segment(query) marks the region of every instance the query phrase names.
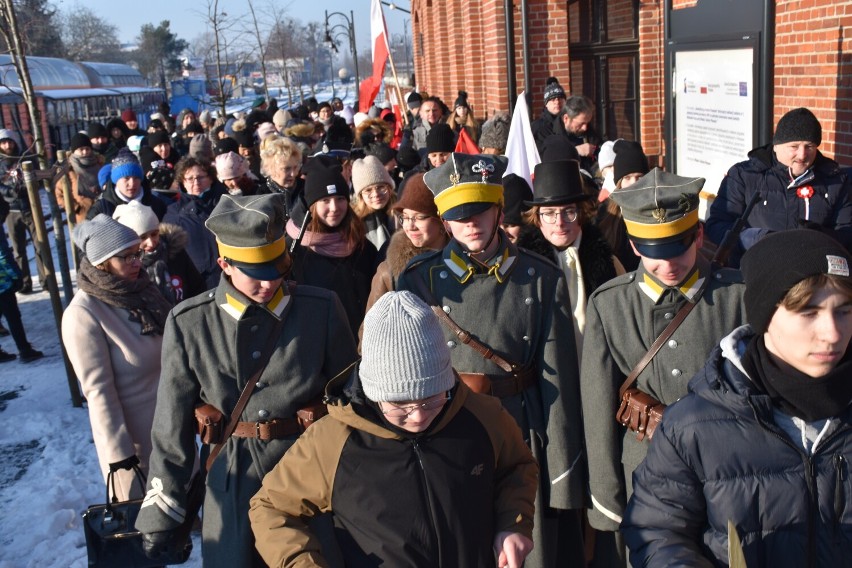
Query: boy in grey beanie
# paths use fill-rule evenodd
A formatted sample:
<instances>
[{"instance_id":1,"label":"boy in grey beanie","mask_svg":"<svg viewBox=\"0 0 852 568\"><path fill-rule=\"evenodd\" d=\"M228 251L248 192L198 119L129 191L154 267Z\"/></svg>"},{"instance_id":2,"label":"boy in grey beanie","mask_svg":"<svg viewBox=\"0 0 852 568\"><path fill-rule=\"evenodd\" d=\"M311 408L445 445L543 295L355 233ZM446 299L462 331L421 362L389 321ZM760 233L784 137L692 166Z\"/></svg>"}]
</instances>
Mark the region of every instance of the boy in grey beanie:
<instances>
[{"instance_id":1,"label":"boy in grey beanie","mask_svg":"<svg viewBox=\"0 0 852 568\"><path fill-rule=\"evenodd\" d=\"M471 392L465 384L457 381L439 320L423 301L410 292L388 292L376 302L365 318L361 362L331 381L325 390L330 414L309 428L268 475L251 503L250 517L258 551L268 565L325 564L317 539L309 527L310 519L322 512L331 512L341 553L348 565L427 566L494 566L520 566L532 548L531 536L538 468L515 423L496 398Z\"/></svg>"}]
</instances>

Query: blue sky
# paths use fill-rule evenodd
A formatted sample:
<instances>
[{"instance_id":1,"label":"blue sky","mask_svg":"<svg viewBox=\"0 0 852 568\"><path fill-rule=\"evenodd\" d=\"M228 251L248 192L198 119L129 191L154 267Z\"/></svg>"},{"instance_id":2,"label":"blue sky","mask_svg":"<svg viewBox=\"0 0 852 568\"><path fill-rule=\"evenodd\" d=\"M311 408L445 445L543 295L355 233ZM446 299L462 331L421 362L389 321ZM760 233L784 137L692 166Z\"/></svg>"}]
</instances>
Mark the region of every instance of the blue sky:
<instances>
[{"instance_id":1,"label":"blue sky","mask_svg":"<svg viewBox=\"0 0 852 568\"><path fill-rule=\"evenodd\" d=\"M205 16L208 4L207 0L86 0L84 4L104 19L118 28L120 42L132 43L143 24L150 23L156 25L163 20L169 20L171 30L181 38L190 42L205 31ZM368 48L370 41L370 26L369 22L370 0L252 0L258 17L272 5L285 10L288 15L305 23L312 21L320 22L324 21L324 11L339 11L349 15L350 11L354 12L354 22L359 50ZM389 33L403 35L403 28L410 15L397 10L391 10L385 5L384 11ZM219 0L219 9L227 13L249 13L246 0ZM53 0L53 4L63 11L67 11L82 3L77 0ZM410 9L410 0L394 0L401 8ZM331 24L344 23L341 17L332 17ZM407 25L410 37L410 21Z\"/></svg>"}]
</instances>

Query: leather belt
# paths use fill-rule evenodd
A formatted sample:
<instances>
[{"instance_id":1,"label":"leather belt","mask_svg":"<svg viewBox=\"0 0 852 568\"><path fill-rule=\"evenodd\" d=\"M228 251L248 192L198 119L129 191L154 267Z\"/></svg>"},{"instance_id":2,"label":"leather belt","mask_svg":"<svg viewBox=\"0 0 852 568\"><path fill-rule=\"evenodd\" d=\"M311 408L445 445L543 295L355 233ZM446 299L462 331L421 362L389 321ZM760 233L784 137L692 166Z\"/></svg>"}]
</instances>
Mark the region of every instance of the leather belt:
<instances>
[{"instance_id":1,"label":"leather belt","mask_svg":"<svg viewBox=\"0 0 852 568\"><path fill-rule=\"evenodd\" d=\"M238 422L235 430L232 435L236 437L245 438L256 438L263 441L267 440L280 439L301 434L304 430L302 423L296 418L290 418L288 419L274 419L269 421L255 422Z\"/></svg>"},{"instance_id":2,"label":"leather belt","mask_svg":"<svg viewBox=\"0 0 852 568\"><path fill-rule=\"evenodd\" d=\"M498 376L481 373L471 373L459 372L458 374L462 381L474 392L491 395L500 398L508 398L519 394L528 388L536 384L537 378L533 368L519 370L516 374L502 376Z\"/></svg>"}]
</instances>

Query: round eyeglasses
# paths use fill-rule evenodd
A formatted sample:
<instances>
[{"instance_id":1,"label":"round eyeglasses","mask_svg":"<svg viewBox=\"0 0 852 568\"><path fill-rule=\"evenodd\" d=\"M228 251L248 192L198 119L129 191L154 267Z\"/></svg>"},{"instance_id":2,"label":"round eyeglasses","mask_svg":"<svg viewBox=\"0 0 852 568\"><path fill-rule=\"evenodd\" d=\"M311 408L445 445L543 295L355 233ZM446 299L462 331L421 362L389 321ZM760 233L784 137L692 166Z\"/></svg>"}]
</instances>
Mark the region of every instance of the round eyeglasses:
<instances>
[{"instance_id":1,"label":"round eyeglasses","mask_svg":"<svg viewBox=\"0 0 852 568\"><path fill-rule=\"evenodd\" d=\"M403 215L397 215L397 220L400 226L402 226L409 222L414 223L421 223L427 221L431 216L421 214L408 217Z\"/></svg>"},{"instance_id":2,"label":"round eyeglasses","mask_svg":"<svg viewBox=\"0 0 852 568\"><path fill-rule=\"evenodd\" d=\"M575 209L565 209L561 210L540 212L538 214L543 223L550 224L555 224L560 216L565 222L571 223L577 220L578 216L578 211Z\"/></svg>"},{"instance_id":3,"label":"round eyeglasses","mask_svg":"<svg viewBox=\"0 0 852 568\"><path fill-rule=\"evenodd\" d=\"M391 409L381 409L383 415L393 418L406 418L418 409L426 412L439 409L447 402L452 399L451 393L447 392L445 397L429 400L420 404L416 404L404 406L397 406L392 403L386 403L391 405Z\"/></svg>"},{"instance_id":4,"label":"round eyeglasses","mask_svg":"<svg viewBox=\"0 0 852 568\"><path fill-rule=\"evenodd\" d=\"M376 187L369 188L362 190L362 194L368 197L372 197L376 196L383 197L387 195L391 190L386 186L378 186Z\"/></svg>"},{"instance_id":5,"label":"round eyeglasses","mask_svg":"<svg viewBox=\"0 0 852 568\"><path fill-rule=\"evenodd\" d=\"M126 264L131 265L135 261L141 261L145 254L143 250L140 250L136 252L123 255L116 255L115 257L123 260Z\"/></svg>"}]
</instances>

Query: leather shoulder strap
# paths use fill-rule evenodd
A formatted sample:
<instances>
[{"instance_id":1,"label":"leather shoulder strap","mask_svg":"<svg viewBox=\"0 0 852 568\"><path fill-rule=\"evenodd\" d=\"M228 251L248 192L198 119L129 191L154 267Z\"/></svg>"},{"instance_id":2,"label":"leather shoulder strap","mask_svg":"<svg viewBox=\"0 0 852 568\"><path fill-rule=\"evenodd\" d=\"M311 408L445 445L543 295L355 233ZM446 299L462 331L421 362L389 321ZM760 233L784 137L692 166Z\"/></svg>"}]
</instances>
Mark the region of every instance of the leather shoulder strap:
<instances>
[{"instance_id":1,"label":"leather shoulder strap","mask_svg":"<svg viewBox=\"0 0 852 568\"><path fill-rule=\"evenodd\" d=\"M512 373L517 366L507 361L497 354L488 346L475 339L472 334L459 326L438 304L436 299L422 277L417 273L412 271L410 274L412 282L421 298L428 304L439 320L455 334L461 342L471 348L478 353L484 358L491 361L507 373Z\"/></svg>"},{"instance_id":2,"label":"leather shoulder strap","mask_svg":"<svg viewBox=\"0 0 852 568\"><path fill-rule=\"evenodd\" d=\"M282 327L290 306L288 305L281 317L275 323L274 328L268 338L265 348L262 353L261 364L257 371L249 378L231 414L223 435L222 443L215 446L206 460L206 470L209 471L212 464L223 448L225 444L236 429L239 420L256 385L267 366L275 349ZM287 281L290 297L290 302L294 301L293 295L296 286L294 282Z\"/></svg>"},{"instance_id":3,"label":"leather shoulder strap","mask_svg":"<svg viewBox=\"0 0 852 568\"><path fill-rule=\"evenodd\" d=\"M677 329L697 303L687 301L685 305L679 310L673 319L656 339L648 351L636 365L621 386L619 390L619 401L623 398L624 392L636 381L638 377L651 361L663 345Z\"/></svg>"}]
</instances>

